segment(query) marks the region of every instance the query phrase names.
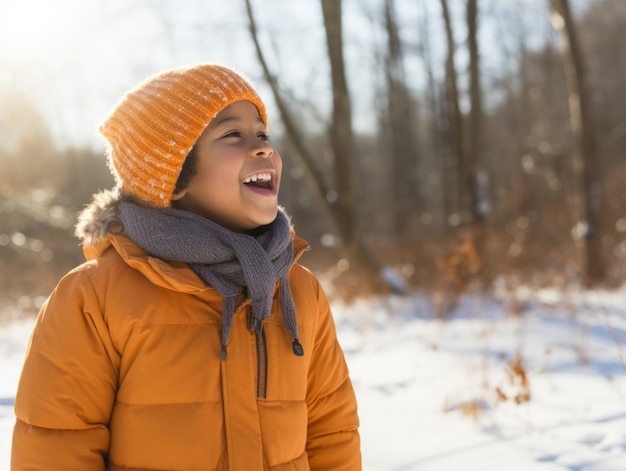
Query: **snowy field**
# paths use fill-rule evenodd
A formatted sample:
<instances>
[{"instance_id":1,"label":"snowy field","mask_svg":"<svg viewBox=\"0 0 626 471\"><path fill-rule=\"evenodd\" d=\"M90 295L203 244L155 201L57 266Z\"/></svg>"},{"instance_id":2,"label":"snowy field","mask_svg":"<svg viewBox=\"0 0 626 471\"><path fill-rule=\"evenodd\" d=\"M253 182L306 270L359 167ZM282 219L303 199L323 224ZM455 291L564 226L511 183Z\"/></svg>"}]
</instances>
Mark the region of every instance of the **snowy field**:
<instances>
[{"instance_id":1,"label":"snowy field","mask_svg":"<svg viewBox=\"0 0 626 471\"><path fill-rule=\"evenodd\" d=\"M365 471L474 471L626 471L626 291L571 293L566 297L554 292L519 292L512 301L510 296L465 297L452 316L445 321L434 319L428 297L394 298L334 307L340 339L345 349L359 401ZM21 364L32 324L31 320L11 322L0 327L0 471L8 471L14 397Z\"/></svg>"}]
</instances>

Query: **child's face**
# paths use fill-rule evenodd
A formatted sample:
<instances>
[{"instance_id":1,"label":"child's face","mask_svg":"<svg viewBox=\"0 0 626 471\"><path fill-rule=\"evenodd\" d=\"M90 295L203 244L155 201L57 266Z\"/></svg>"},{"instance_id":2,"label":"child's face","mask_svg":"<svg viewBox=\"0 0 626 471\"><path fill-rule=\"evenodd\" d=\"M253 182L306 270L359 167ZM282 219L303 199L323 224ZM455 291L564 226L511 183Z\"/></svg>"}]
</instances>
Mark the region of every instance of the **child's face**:
<instances>
[{"instance_id":1,"label":"child's face","mask_svg":"<svg viewBox=\"0 0 626 471\"><path fill-rule=\"evenodd\" d=\"M203 216L235 232L244 232L272 222L277 215L278 195L282 166L281 158L268 142L267 131L254 104L247 101L238 101L225 108L211 122L197 141L197 161L196 172L187 188L173 196L177 207Z\"/></svg>"}]
</instances>

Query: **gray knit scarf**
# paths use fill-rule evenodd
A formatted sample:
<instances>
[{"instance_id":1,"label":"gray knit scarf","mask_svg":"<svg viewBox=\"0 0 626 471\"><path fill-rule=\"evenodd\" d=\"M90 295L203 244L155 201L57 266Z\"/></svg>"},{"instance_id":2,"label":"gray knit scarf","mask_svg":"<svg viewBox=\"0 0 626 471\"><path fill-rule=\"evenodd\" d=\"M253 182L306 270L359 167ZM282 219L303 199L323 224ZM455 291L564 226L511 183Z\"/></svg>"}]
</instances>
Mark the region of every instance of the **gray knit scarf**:
<instances>
[{"instance_id":1,"label":"gray knit scarf","mask_svg":"<svg viewBox=\"0 0 626 471\"><path fill-rule=\"evenodd\" d=\"M217 290L224 299L221 356L222 360L226 360L226 347L231 331L237 298L246 290L252 304L251 329L260 331L263 321L270 316L275 284L280 280L280 303L286 327L293 336L292 348L295 355L302 356L303 350L299 342L295 311L287 277L287 272L293 261L293 248L290 223L284 212L279 210L276 219L267 226L263 226L251 234L233 232L210 220L186 211L170 208L147 208L128 202L120 202L118 216L128 236L140 247L148 253L163 260L187 263L207 284Z\"/></svg>"}]
</instances>

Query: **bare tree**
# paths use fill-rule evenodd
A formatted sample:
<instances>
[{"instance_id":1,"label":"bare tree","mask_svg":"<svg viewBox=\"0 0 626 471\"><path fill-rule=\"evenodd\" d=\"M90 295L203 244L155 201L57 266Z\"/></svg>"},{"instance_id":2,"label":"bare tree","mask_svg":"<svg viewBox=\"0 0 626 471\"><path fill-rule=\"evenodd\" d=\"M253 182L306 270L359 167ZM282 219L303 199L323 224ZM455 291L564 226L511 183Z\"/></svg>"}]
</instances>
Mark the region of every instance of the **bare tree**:
<instances>
[{"instance_id":1,"label":"bare tree","mask_svg":"<svg viewBox=\"0 0 626 471\"><path fill-rule=\"evenodd\" d=\"M342 70L333 72L333 124L331 128L331 135L335 157L335 170L337 174L337 186L341 191L334 191L316 164L314 156L307 146L302 132L292 115L281 93L277 79L270 70L259 42L255 18L250 0L245 0L249 22L249 27L254 46L266 80L270 86L289 139L293 144L301 163L306 170L306 175L330 226L338 231L344 245L348 246L354 243L356 235L352 175L352 130L349 98L343 65L343 52L333 62L331 57L331 66L335 63L335 69L340 66ZM341 28L339 24L339 31L330 33L334 42L336 33L341 39ZM334 48L329 45L329 51Z\"/></svg>"},{"instance_id":2,"label":"bare tree","mask_svg":"<svg viewBox=\"0 0 626 471\"><path fill-rule=\"evenodd\" d=\"M313 155L304 142L303 134L293 118L286 103L281 94L278 82L270 70L259 42L256 25L250 0L245 0L252 40L266 79L270 86L289 138L293 144L320 203L320 207L330 226L339 232L342 242L341 251L357 265L365 268L366 272L360 274L363 279L369 274L381 274L382 267L378 258L363 241L361 235L356 229L356 210L353 191L353 137L350 101L343 63L343 52L337 52L336 48L342 49L341 10L341 2L323 0L322 4L327 31L327 41L331 65L333 89L333 114L331 134L334 155L338 198L328 198L334 193L321 172L314 163ZM396 290L400 287L383 278L383 285ZM358 282L359 273L353 281Z\"/></svg>"},{"instance_id":3,"label":"bare tree","mask_svg":"<svg viewBox=\"0 0 626 471\"><path fill-rule=\"evenodd\" d=\"M483 113L478 41L478 0L468 0L467 5L468 45L470 60L469 64L470 80L469 86L471 107L469 119L469 127L467 137L467 156L469 171L469 179L467 183L469 191L469 203L473 226L478 230L482 230L484 223L484 209L481 203L481 191L485 190L480 186L485 184L483 180L485 174L481 164L481 154L483 150L482 134L483 130Z\"/></svg>"},{"instance_id":4,"label":"bare tree","mask_svg":"<svg viewBox=\"0 0 626 471\"><path fill-rule=\"evenodd\" d=\"M489 177L485 163L483 135L483 128L484 112L483 108L478 37L478 0L467 0L466 15L468 30L467 45L469 52L469 95L471 107L469 117L467 140L467 150L464 155L467 161L465 177L469 178L463 183L467 186L469 210L471 220L469 230L464 232L463 236L468 253L472 253L471 262L468 266L471 275L484 286L490 285L492 274L489 269L490 263L487 256L486 245L486 212L491 210L491 204L489 192Z\"/></svg>"},{"instance_id":5,"label":"bare tree","mask_svg":"<svg viewBox=\"0 0 626 471\"><path fill-rule=\"evenodd\" d=\"M250 0L245 0L249 24L249 28L259 62L262 68L265 79L270 86L283 123L285 127L287 136L296 150L294 157L299 159L299 163L306 169L305 175L311 188L328 223L332 227L336 226L335 218L327 202L327 197L331 192L321 171L316 164L314 156L305 143L303 134L292 115L287 104L281 95L279 83L269 68L258 39L256 23Z\"/></svg>"},{"instance_id":6,"label":"bare tree","mask_svg":"<svg viewBox=\"0 0 626 471\"><path fill-rule=\"evenodd\" d=\"M464 149L463 128L463 119L460 107L460 100L458 88L458 79L454 59L456 52L456 44L454 39L450 14L447 0L440 0L445 28L447 43L446 76L446 88L448 116L448 120L453 133L453 140L452 147L456 157L457 179L456 185L457 193L456 209L461 212L464 208L464 201L463 192L464 186L461 182L467 182L469 171L467 167Z\"/></svg>"},{"instance_id":7,"label":"bare tree","mask_svg":"<svg viewBox=\"0 0 626 471\"><path fill-rule=\"evenodd\" d=\"M419 32L419 45L417 50L424 68L427 81L426 91L427 117L426 121L428 132L425 140L428 147L424 151L424 143L419 144L424 154L430 155L431 159L422 159L430 165L431 171L437 173L436 186L431 189L430 207L428 211L437 215L434 220L439 221L438 228L439 232L445 232L448 227L446 220L452 209L453 194L458 188L454 171L456 167L451 154L450 140L447 136L451 128L449 124L449 116L445 116L445 99L446 81L442 83L437 81L434 71L437 66L434 61L431 43L432 32L429 15L424 2L422 5L422 12L417 28Z\"/></svg>"},{"instance_id":8,"label":"bare tree","mask_svg":"<svg viewBox=\"0 0 626 471\"><path fill-rule=\"evenodd\" d=\"M574 233L579 237L583 268L586 283L591 286L604 281L605 273L601 245L602 197L601 173L589 97L589 87L587 82L582 50L578 40L577 30L572 15L569 0L550 0L551 21L554 28L559 35L569 97L570 124L575 143L573 151L573 167L576 177L580 179L580 190L575 197L575 206L579 221Z\"/></svg>"},{"instance_id":9,"label":"bare tree","mask_svg":"<svg viewBox=\"0 0 626 471\"><path fill-rule=\"evenodd\" d=\"M393 205L395 234L404 234L416 207L416 201L419 196L417 192L417 151L414 139L416 134L413 117L413 103L407 86L404 67L403 49L395 12L394 0L385 0L384 5L385 26L387 34L387 51L385 67L385 75L387 87L387 119L390 155L389 160L392 164L392 170L391 175L394 192Z\"/></svg>"},{"instance_id":10,"label":"bare tree","mask_svg":"<svg viewBox=\"0 0 626 471\"><path fill-rule=\"evenodd\" d=\"M357 225L353 178L353 135L350 97L346 78L343 53L342 12L342 0L321 0L330 66L333 103L332 119L330 127L330 134L334 158L334 167L336 175L337 190L336 214L341 237L344 244L349 247L356 246L357 240L356 223Z\"/></svg>"}]
</instances>

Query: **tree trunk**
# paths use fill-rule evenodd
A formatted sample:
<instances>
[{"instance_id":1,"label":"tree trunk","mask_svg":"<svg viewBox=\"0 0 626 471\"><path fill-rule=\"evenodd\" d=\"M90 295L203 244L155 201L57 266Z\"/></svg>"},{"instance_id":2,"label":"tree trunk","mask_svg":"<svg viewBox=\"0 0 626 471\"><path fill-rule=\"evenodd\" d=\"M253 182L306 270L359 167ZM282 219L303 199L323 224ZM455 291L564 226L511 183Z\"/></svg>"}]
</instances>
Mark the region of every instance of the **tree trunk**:
<instances>
[{"instance_id":1,"label":"tree trunk","mask_svg":"<svg viewBox=\"0 0 626 471\"><path fill-rule=\"evenodd\" d=\"M406 234L409 222L416 209L416 201L419 197L417 177L416 147L413 143L416 132L412 117L412 101L407 87L404 70L402 44L400 39L393 0L384 0L384 15L387 34L386 76L388 105L387 109L390 158L392 166L391 176L394 199L394 228L397 235Z\"/></svg>"},{"instance_id":2,"label":"tree trunk","mask_svg":"<svg viewBox=\"0 0 626 471\"><path fill-rule=\"evenodd\" d=\"M569 98L570 123L575 145L573 151L573 165L574 173L579 180L580 190L575 200L576 212L579 220L577 226L573 232L578 239L586 285L591 287L605 281L605 270L602 256L601 241L602 199L602 184L600 180L601 173L589 98L589 88L587 83L582 51L579 44L576 28L573 21L569 0L550 0L551 16L552 25L559 35Z\"/></svg>"},{"instance_id":3,"label":"tree trunk","mask_svg":"<svg viewBox=\"0 0 626 471\"><path fill-rule=\"evenodd\" d=\"M463 133L464 129L459 97L457 72L454 61L456 50L452 27L447 0L440 0L445 28L447 43L446 76L446 83L448 118L453 135L453 142L452 147L456 157L457 180L455 185L457 192L456 211L463 212L466 206L465 201L465 183L469 178L469 171L465 157Z\"/></svg>"},{"instance_id":4,"label":"tree trunk","mask_svg":"<svg viewBox=\"0 0 626 471\"><path fill-rule=\"evenodd\" d=\"M483 138L483 124L484 116L480 75L480 66L478 40L478 0L468 0L467 6L468 44L470 59L470 84L469 82L471 108L469 120L468 147L466 156L468 161L469 175L468 186L471 223L469 232L463 235L466 241L474 252L476 258L472 268L474 276L484 289L492 283L492 274L487 256L486 243L486 212L491 210L488 175L485 165Z\"/></svg>"},{"instance_id":5,"label":"tree trunk","mask_svg":"<svg viewBox=\"0 0 626 471\"><path fill-rule=\"evenodd\" d=\"M481 178L483 178L481 166L481 154L483 150L482 141L483 115L482 98L480 78L478 39L478 27L477 23L478 13L477 0L468 0L467 7L468 45L470 57L470 97L471 107L468 134L468 149L467 156L469 171L469 178L467 182L469 193L469 201L472 223L476 230L482 231L484 224L484 215L485 209L481 206L485 203L481 201L481 191L485 192L485 187L481 188ZM485 194L482 199L487 199Z\"/></svg>"},{"instance_id":6,"label":"tree trunk","mask_svg":"<svg viewBox=\"0 0 626 471\"><path fill-rule=\"evenodd\" d=\"M321 0L322 6L331 74L333 106L330 134L334 158L338 199L336 203L338 220L341 239L346 246L355 246L357 237L356 223L357 225L353 178L353 137L350 98L345 73L343 52L342 15L342 0Z\"/></svg>"},{"instance_id":7,"label":"tree trunk","mask_svg":"<svg viewBox=\"0 0 626 471\"><path fill-rule=\"evenodd\" d=\"M421 60L424 65L427 82L426 94L430 118L429 122L430 148L426 150L426 154L433 156L433 170L439 173L439 186L444 190L441 195L437 194L431 201L437 200L438 204L432 209L438 216L433 219L440 221L437 231L444 233L448 230L447 219L452 210L453 195L457 187L454 175L455 166L452 161L451 148L446 136L449 132L450 126L443 133L440 124L442 119L449 119L445 114L445 97L443 87L436 81L434 73L434 64L432 56L431 38L432 34L428 14L424 8L421 21L417 26L420 33L420 49Z\"/></svg>"}]
</instances>

